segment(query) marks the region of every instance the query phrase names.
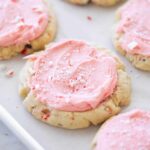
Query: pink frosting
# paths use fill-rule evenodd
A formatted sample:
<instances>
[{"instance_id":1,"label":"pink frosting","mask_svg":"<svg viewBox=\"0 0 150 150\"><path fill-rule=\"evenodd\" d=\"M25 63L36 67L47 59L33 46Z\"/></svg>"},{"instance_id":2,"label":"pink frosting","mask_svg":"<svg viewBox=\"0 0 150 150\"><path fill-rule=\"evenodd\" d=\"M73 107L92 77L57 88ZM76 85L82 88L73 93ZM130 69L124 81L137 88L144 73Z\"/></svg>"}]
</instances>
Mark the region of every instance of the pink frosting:
<instances>
[{"instance_id":1,"label":"pink frosting","mask_svg":"<svg viewBox=\"0 0 150 150\"><path fill-rule=\"evenodd\" d=\"M105 53L99 51L93 47L82 41L68 40L55 44L50 47L40 56L35 60L34 70L35 72L31 79L30 84L32 91L37 98L43 102L48 103L49 107L60 110L69 111L84 111L89 110L94 108L107 98L113 91L116 86L117 78L116 63L114 58Z\"/></svg>"},{"instance_id":2,"label":"pink frosting","mask_svg":"<svg viewBox=\"0 0 150 150\"><path fill-rule=\"evenodd\" d=\"M140 110L133 110L133 111L123 114L114 117L105 123L101 128L97 136L97 142L96 149L94 150L150 150L150 112L148 112Z\"/></svg>"},{"instance_id":3,"label":"pink frosting","mask_svg":"<svg viewBox=\"0 0 150 150\"><path fill-rule=\"evenodd\" d=\"M124 34L120 41L121 45L121 47L127 51L128 53L135 54L141 54L146 56L150 56L150 0L130 0L124 5L120 11L121 15L121 20L118 26L117 31L117 32L122 33Z\"/></svg>"},{"instance_id":4,"label":"pink frosting","mask_svg":"<svg viewBox=\"0 0 150 150\"><path fill-rule=\"evenodd\" d=\"M35 39L41 35L44 31L46 28L48 24L48 13L47 8L43 1L44 0L27 0L29 1L23 0L0 0L0 46L2 46L4 47L16 44L25 44Z\"/></svg>"}]
</instances>

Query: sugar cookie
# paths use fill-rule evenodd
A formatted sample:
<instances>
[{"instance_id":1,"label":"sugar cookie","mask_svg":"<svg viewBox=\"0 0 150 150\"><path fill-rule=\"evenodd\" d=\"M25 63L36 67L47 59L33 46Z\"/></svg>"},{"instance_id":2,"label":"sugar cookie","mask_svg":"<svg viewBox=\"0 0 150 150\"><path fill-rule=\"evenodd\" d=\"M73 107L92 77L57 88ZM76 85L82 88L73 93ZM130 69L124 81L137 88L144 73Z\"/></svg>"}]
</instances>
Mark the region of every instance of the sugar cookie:
<instances>
[{"instance_id":1,"label":"sugar cookie","mask_svg":"<svg viewBox=\"0 0 150 150\"><path fill-rule=\"evenodd\" d=\"M24 97L23 103L28 110L30 112L37 118L49 124L60 127L72 129L79 128L84 128L90 126L91 124L96 125L103 122L103 121L116 114L121 110L121 106L125 106L129 104L131 88L130 87L130 79L124 69L123 64L119 60L119 59L109 53L106 49L93 46L83 41L73 40L68 40L62 42L53 44L48 47L45 51L29 56L26 64L21 73L20 80L20 95Z\"/></svg>"},{"instance_id":2,"label":"sugar cookie","mask_svg":"<svg viewBox=\"0 0 150 150\"><path fill-rule=\"evenodd\" d=\"M148 112L141 110L133 110L133 111L118 115L107 121L103 124L96 136L93 142L93 150L149 150L150 148L150 128L149 130L150 124L150 112Z\"/></svg>"},{"instance_id":3,"label":"sugar cookie","mask_svg":"<svg viewBox=\"0 0 150 150\"><path fill-rule=\"evenodd\" d=\"M117 13L117 18L119 18L119 21L116 30L114 43L117 50L127 58L136 68L147 71L150 71L150 19L149 21L150 15L150 1L148 0L130 0L122 7L121 7Z\"/></svg>"},{"instance_id":4,"label":"sugar cookie","mask_svg":"<svg viewBox=\"0 0 150 150\"><path fill-rule=\"evenodd\" d=\"M23 53L27 54L32 52L35 51L44 49L44 46L54 39L56 28L56 22L55 17L52 10L48 8L43 0L4 0L6 1L0 0L0 53L0 60L5 59L9 59L19 53Z\"/></svg>"}]
</instances>

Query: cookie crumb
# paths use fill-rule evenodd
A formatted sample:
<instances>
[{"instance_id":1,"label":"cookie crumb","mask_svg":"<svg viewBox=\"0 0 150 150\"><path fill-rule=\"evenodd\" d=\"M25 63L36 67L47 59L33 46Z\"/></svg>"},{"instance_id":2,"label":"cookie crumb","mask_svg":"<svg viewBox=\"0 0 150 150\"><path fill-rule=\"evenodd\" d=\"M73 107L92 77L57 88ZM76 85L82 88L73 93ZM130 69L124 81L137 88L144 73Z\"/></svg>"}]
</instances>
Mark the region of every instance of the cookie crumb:
<instances>
[{"instance_id":1,"label":"cookie crumb","mask_svg":"<svg viewBox=\"0 0 150 150\"><path fill-rule=\"evenodd\" d=\"M16 109L20 108L18 107L20 106L16 106Z\"/></svg>"},{"instance_id":2,"label":"cookie crumb","mask_svg":"<svg viewBox=\"0 0 150 150\"><path fill-rule=\"evenodd\" d=\"M37 13L41 13L43 10L43 8L41 7L36 6L32 8L33 12Z\"/></svg>"},{"instance_id":3,"label":"cookie crumb","mask_svg":"<svg viewBox=\"0 0 150 150\"><path fill-rule=\"evenodd\" d=\"M5 75L6 75L6 77L12 78L15 74L15 72L11 69L7 71Z\"/></svg>"},{"instance_id":4,"label":"cookie crumb","mask_svg":"<svg viewBox=\"0 0 150 150\"><path fill-rule=\"evenodd\" d=\"M87 16L87 20L92 21L92 17L91 16Z\"/></svg>"},{"instance_id":5,"label":"cookie crumb","mask_svg":"<svg viewBox=\"0 0 150 150\"><path fill-rule=\"evenodd\" d=\"M128 44L128 47L131 51L132 50L138 46L138 43L136 41L132 41L132 42Z\"/></svg>"}]
</instances>

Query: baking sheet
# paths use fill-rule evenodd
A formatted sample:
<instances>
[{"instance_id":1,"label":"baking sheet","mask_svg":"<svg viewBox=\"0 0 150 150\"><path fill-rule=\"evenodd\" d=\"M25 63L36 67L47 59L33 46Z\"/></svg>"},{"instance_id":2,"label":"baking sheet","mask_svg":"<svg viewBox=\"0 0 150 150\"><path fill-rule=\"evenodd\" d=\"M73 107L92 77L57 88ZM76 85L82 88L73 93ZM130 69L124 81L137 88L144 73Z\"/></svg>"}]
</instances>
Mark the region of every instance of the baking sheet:
<instances>
[{"instance_id":1,"label":"baking sheet","mask_svg":"<svg viewBox=\"0 0 150 150\"><path fill-rule=\"evenodd\" d=\"M18 141L16 141L16 147L14 144L13 147L14 145L16 150L17 148L17 145L18 147L20 142L20 148L22 146L21 150L44 150L44 148L36 141L35 140L25 129L21 126L20 125L7 111L4 107L0 105L0 124L1 130L9 129L12 132L9 132L11 136L8 138L8 142L9 142L9 138L11 137L12 140L17 139ZM14 148L10 147L12 146L8 144L5 147L5 149L7 149L6 147L8 146L8 149L12 148L13 150ZM4 146L3 144L3 140L0 141L1 147L3 148L2 146ZM13 132L13 136L12 134ZM18 142L18 145L17 143Z\"/></svg>"},{"instance_id":2,"label":"baking sheet","mask_svg":"<svg viewBox=\"0 0 150 150\"><path fill-rule=\"evenodd\" d=\"M14 148L16 149L14 150L26 150L25 146L20 142L16 136L15 137L13 133L12 135L12 131L11 133L10 130L4 125L6 124L2 124L4 123L0 121L0 146L1 148L5 148L5 150L10 150Z\"/></svg>"},{"instance_id":3,"label":"baking sheet","mask_svg":"<svg viewBox=\"0 0 150 150\"><path fill-rule=\"evenodd\" d=\"M18 94L18 77L20 69L24 66L24 60L20 57L18 57L8 61L0 61L0 64L4 64L15 71L15 76L12 78L7 78L4 71L0 71L0 102L8 111L38 142L47 150L90 150L91 141L99 127L90 127L86 129L74 130L67 130L49 126L37 120L30 115L25 109L22 104L21 99ZM99 7L94 5L82 6L75 6L67 3L62 0L49 0L52 5L57 17L58 23L58 32L57 36L56 41L66 38L78 39L82 39L99 44L105 47L110 49L115 52L112 42L112 29L115 22L114 16L115 12L119 5L114 7L106 8ZM146 110L150 110L150 73L143 72L133 68L129 62L118 53L117 53L126 65L127 70L130 75L132 79L132 101L129 107L126 108L122 111L127 111L136 108L142 108ZM86 19L89 15L93 19L91 20Z\"/></svg>"}]
</instances>

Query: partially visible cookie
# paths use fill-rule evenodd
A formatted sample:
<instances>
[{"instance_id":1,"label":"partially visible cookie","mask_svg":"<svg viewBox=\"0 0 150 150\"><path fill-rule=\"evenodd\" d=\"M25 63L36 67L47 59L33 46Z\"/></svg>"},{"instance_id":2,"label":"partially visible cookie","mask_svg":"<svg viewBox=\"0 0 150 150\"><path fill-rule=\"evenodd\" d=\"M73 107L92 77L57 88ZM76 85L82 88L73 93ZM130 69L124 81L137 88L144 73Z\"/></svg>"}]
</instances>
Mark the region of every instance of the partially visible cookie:
<instances>
[{"instance_id":1,"label":"partially visible cookie","mask_svg":"<svg viewBox=\"0 0 150 150\"><path fill-rule=\"evenodd\" d=\"M0 60L7 59L9 59L14 56L20 53L23 54L28 54L33 52L36 51L44 49L45 45L47 44L54 39L56 32L56 20L54 15L52 9L47 7L47 3L43 0L36 0L38 1L32 0L8 0L4 1L0 0L0 8L1 6L0 13Z\"/></svg>"},{"instance_id":2,"label":"partially visible cookie","mask_svg":"<svg viewBox=\"0 0 150 150\"><path fill-rule=\"evenodd\" d=\"M148 0L129 0L126 4L117 11L117 17L120 21L118 22L114 39L114 44L117 50L129 60L136 68L147 71L150 71L150 19L149 21L150 15L150 1Z\"/></svg>"},{"instance_id":3,"label":"partially visible cookie","mask_svg":"<svg viewBox=\"0 0 150 150\"><path fill-rule=\"evenodd\" d=\"M71 129L82 128L90 126L91 124L96 125L103 122L110 117L120 112L122 106L129 105L131 92L130 79L124 69L124 67L120 60L111 54L105 49L92 46L87 43L83 41L73 40L68 40L62 42L53 44L48 47L45 51L34 54L35 55L28 56L28 60L20 75L20 89L19 94L24 97L23 103L29 112L37 118L42 121L54 126Z\"/></svg>"},{"instance_id":4,"label":"partially visible cookie","mask_svg":"<svg viewBox=\"0 0 150 150\"><path fill-rule=\"evenodd\" d=\"M122 0L90 0L97 5L107 6L111 6L116 4L120 1Z\"/></svg>"},{"instance_id":5,"label":"partially visible cookie","mask_svg":"<svg viewBox=\"0 0 150 150\"><path fill-rule=\"evenodd\" d=\"M98 132L93 142L92 146L92 150L149 150L150 148L150 128L149 130L150 124L150 112L142 110L137 109L126 113L113 117L104 123Z\"/></svg>"},{"instance_id":6,"label":"partially visible cookie","mask_svg":"<svg viewBox=\"0 0 150 150\"><path fill-rule=\"evenodd\" d=\"M66 0L68 1L75 4L83 5L88 3L90 1L88 0Z\"/></svg>"},{"instance_id":7,"label":"partially visible cookie","mask_svg":"<svg viewBox=\"0 0 150 150\"><path fill-rule=\"evenodd\" d=\"M109 6L114 5L121 0L66 0L68 1L75 4L79 4L83 5L88 3L91 2L95 3L96 5Z\"/></svg>"}]
</instances>

